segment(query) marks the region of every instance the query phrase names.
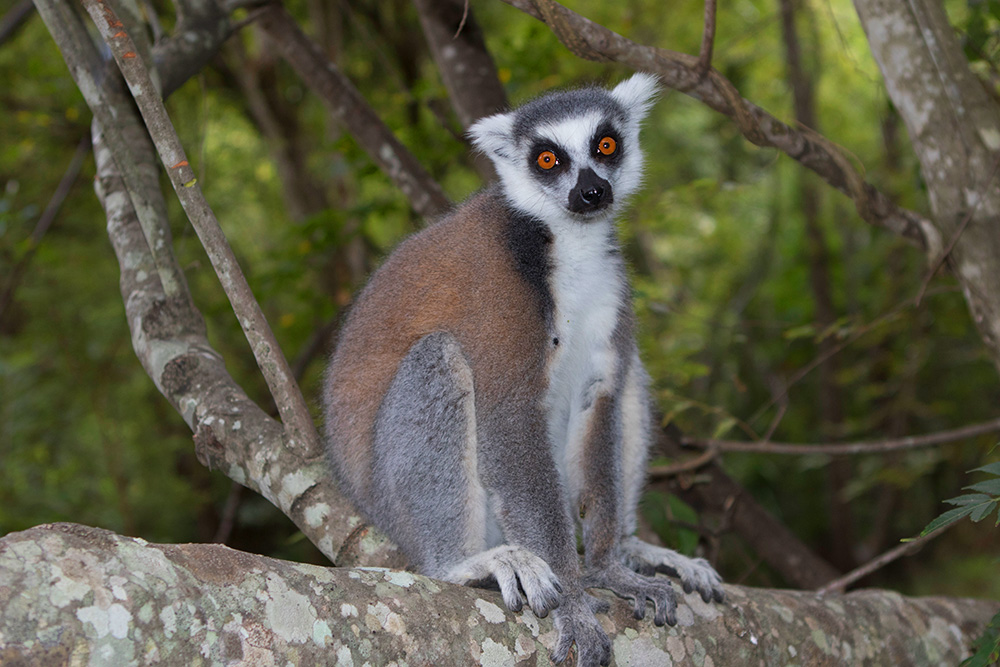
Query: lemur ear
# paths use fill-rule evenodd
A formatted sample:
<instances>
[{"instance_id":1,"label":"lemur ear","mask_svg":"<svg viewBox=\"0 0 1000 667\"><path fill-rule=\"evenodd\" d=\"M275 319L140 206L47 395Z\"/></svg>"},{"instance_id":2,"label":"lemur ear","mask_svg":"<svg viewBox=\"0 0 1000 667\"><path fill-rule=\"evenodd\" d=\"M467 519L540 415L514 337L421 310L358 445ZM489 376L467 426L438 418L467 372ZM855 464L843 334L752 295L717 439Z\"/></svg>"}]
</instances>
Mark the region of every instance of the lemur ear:
<instances>
[{"instance_id":1,"label":"lemur ear","mask_svg":"<svg viewBox=\"0 0 1000 667\"><path fill-rule=\"evenodd\" d=\"M655 102L660 90L659 80L653 75L640 72L620 83L610 92L611 96L623 106L628 113L631 121L638 123L644 118Z\"/></svg>"},{"instance_id":2,"label":"lemur ear","mask_svg":"<svg viewBox=\"0 0 1000 667\"><path fill-rule=\"evenodd\" d=\"M512 148L516 143L511 135L513 126L514 116L513 112L503 114L497 114L482 118L473 124L468 130L468 134L476 148L492 159L512 157Z\"/></svg>"}]
</instances>

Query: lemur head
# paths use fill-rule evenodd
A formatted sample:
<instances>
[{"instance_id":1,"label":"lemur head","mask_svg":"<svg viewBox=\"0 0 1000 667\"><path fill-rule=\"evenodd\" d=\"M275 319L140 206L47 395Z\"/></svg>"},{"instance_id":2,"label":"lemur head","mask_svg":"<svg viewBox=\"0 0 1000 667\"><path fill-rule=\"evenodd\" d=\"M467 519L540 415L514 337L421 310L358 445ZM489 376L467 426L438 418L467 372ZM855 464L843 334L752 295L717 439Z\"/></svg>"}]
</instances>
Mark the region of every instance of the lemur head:
<instances>
[{"instance_id":1,"label":"lemur head","mask_svg":"<svg viewBox=\"0 0 1000 667\"><path fill-rule=\"evenodd\" d=\"M474 145L494 162L506 198L515 208L546 221L571 219L586 222L611 219L618 205L636 190L641 180L643 158L638 140L640 124L651 106L658 90L657 79L651 75L638 73L610 90L599 88L585 88L548 94L532 101L513 111L484 118L475 123L469 130Z\"/></svg>"}]
</instances>

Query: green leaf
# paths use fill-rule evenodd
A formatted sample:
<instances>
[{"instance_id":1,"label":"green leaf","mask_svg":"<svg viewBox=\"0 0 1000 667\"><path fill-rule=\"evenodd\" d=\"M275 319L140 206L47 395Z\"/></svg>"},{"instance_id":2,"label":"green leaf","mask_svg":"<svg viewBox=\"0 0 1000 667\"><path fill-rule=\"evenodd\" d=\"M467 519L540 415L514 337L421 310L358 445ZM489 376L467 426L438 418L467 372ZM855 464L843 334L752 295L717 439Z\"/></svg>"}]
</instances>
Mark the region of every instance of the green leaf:
<instances>
[{"instance_id":1,"label":"green leaf","mask_svg":"<svg viewBox=\"0 0 1000 667\"><path fill-rule=\"evenodd\" d=\"M970 472L984 472L995 475L1000 476L1000 461L998 461L975 469Z\"/></svg>"},{"instance_id":2,"label":"green leaf","mask_svg":"<svg viewBox=\"0 0 1000 667\"><path fill-rule=\"evenodd\" d=\"M723 437L736 426L737 420L731 417L727 417L722 420L715 428L713 432L713 438L718 439Z\"/></svg>"},{"instance_id":3,"label":"green leaf","mask_svg":"<svg viewBox=\"0 0 1000 667\"><path fill-rule=\"evenodd\" d=\"M976 506L971 513L970 517L973 522L978 522L990 514L1000 503L1000 499L993 500L989 503L986 503Z\"/></svg>"},{"instance_id":4,"label":"green leaf","mask_svg":"<svg viewBox=\"0 0 1000 667\"><path fill-rule=\"evenodd\" d=\"M953 505L960 506L967 506L992 501L991 497L980 493L978 494L969 494L945 500L943 502Z\"/></svg>"},{"instance_id":5,"label":"green leaf","mask_svg":"<svg viewBox=\"0 0 1000 667\"><path fill-rule=\"evenodd\" d=\"M986 480L964 487L965 489L977 491L995 496L1000 496L1000 478L996 478L994 479Z\"/></svg>"},{"instance_id":6,"label":"green leaf","mask_svg":"<svg viewBox=\"0 0 1000 667\"><path fill-rule=\"evenodd\" d=\"M930 522L919 535L922 537L938 529L952 524L970 514L974 511L975 506L967 506L953 509L945 512Z\"/></svg>"},{"instance_id":7,"label":"green leaf","mask_svg":"<svg viewBox=\"0 0 1000 667\"><path fill-rule=\"evenodd\" d=\"M783 334L784 338L787 340L793 340L802 338L813 337L816 333L816 328L811 324L806 324L787 329Z\"/></svg>"},{"instance_id":8,"label":"green leaf","mask_svg":"<svg viewBox=\"0 0 1000 667\"><path fill-rule=\"evenodd\" d=\"M996 664L1000 656L1000 611L991 620L983 632L973 643L974 655L962 662L959 667L988 667Z\"/></svg>"}]
</instances>

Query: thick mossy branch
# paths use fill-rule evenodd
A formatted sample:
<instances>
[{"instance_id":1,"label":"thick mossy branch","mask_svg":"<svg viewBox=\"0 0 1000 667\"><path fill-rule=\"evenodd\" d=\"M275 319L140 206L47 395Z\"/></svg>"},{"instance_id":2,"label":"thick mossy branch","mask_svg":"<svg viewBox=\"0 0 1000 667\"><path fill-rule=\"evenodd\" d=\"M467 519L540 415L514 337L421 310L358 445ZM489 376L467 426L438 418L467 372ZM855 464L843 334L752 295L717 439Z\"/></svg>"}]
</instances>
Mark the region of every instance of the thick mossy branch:
<instances>
[{"instance_id":1,"label":"thick mossy branch","mask_svg":"<svg viewBox=\"0 0 1000 667\"><path fill-rule=\"evenodd\" d=\"M387 664L392 661L432 665L533 664L547 653L555 638L551 620L505 610L498 593L447 584L405 572L375 568L341 569L291 563L236 551L220 545L158 545L75 524L50 524L0 539L0 664L51 664L73 658L105 664L165 661L175 664L215 663ZM706 604L696 595L680 595L677 626L658 628L649 620L634 620L630 604L617 599L600 621L613 640L614 664L622 665L868 664L957 665L1000 604L969 599L907 598L891 592L873 590L823 597L809 593L728 586L726 604Z\"/></svg>"}]
</instances>

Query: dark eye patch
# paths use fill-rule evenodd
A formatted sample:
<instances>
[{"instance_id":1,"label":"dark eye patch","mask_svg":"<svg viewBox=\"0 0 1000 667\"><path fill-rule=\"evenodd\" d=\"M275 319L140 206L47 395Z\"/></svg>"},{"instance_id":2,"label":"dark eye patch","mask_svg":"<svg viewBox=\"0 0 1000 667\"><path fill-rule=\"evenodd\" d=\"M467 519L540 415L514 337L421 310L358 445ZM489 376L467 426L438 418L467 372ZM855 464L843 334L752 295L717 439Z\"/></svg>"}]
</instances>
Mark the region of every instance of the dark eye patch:
<instances>
[{"instance_id":1,"label":"dark eye patch","mask_svg":"<svg viewBox=\"0 0 1000 667\"><path fill-rule=\"evenodd\" d=\"M592 137L590 145L591 154L600 162L611 165L615 165L621 160L625 147L620 134L610 122L604 122L597 129ZM610 139L615 148L610 153L606 153L607 144L606 139ZM602 144L606 148L602 151Z\"/></svg>"},{"instance_id":2,"label":"dark eye patch","mask_svg":"<svg viewBox=\"0 0 1000 667\"><path fill-rule=\"evenodd\" d=\"M528 154L529 166L534 174L541 177L549 177L562 172L569 167L570 163L567 152L552 142L538 139L534 142Z\"/></svg>"}]
</instances>

